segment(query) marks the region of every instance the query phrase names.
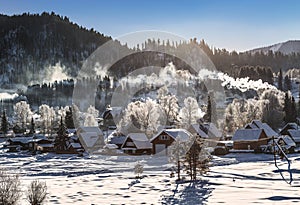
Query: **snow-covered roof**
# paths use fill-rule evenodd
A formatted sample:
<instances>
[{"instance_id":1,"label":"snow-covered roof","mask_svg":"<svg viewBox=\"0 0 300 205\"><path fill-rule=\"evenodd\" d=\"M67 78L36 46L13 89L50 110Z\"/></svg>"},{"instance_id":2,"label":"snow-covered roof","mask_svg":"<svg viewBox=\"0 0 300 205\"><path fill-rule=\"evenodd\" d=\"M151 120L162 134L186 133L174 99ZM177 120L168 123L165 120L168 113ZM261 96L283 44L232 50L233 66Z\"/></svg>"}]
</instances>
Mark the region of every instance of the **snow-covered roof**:
<instances>
[{"instance_id":1,"label":"snow-covered roof","mask_svg":"<svg viewBox=\"0 0 300 205\"><path fill-rule=\"evenodd\" d=\"M245 127L245 129L258 129L256 128L262 129L264 130L266 135L269 137L274 137L272 136L277 137L278 135L279 134L275 132L267 123L263 123L259 120L253 120L252 122L247 124Z\"/></svg>"},{"instance_id":2,"label":"snow-covered roof","mask_svg":"<svg viewBox=\"0 0 300 205\"><path fill-rule=\"evenodd\" d=\"M257 129L258 128L255 124L249 123L245 125L245 129Z\"/></svg>"},{"instance_id":3,"label":"snow-covered roof","mask_svg":"<svg viewBox=\"0 0 300 205\"><path fill-rule=\"evenodd\" d=\"M122 146L122 150L123 148L124 147L127 140L129 137L132 140L135 145L137 149L152 149L152 145L149 141L149 140L145 134L143 133L129 133L127 136L127 137Z\"/></svg>"},{"instance_id":4,"label":"snow-covered roof","mask_svg":"<svg viewBox=\"0 0 300 205\"><path fill-rule=\"evenodd\" d=\"M282 136L280 136L277 140L278 142L281 138L286 144L287 145L291 147L294 146L295 148L296 145L292 138L290 136L286 135Z\"/></svg>"},{"instance_id":5,"label":"snow-covered roof","mask_svg":"<svg viewBox=\"0 0 300 205\"><path fill-rule=\"evenodd\" d=\"M263 127L263 123L259 120L253 120L251 124L253 124L257 126L258 128L262 128Z\"/></svg>"},{"instance_id":6,"label":"snow-covered roof","mask_svg":"<svg viewBox=\"0 0 300 205\"><path fill-rule=\"evenodd\" d=\"M54 144L41 144L37 146L41 147L50 148L54 147Z\"/></svg>"},{"instance_id":7,"label":"snow-covered roof","mask_svg":"<svg viewBox=\"0 0 300 205\"><path fill-rule=\"evenodd\" d=\"M221 138L222 136L222 134L218 129L214 123L203 123L202 125L206 128L207 132L208 138Z\"/></svg>"},{"instance_id":8,"label":"snow-covered roof","mask_svg":"<svg viewBox=\"0 0 300 205\"><path fill-rule=\"evenodd\" d=\"M97 135L99 135L103 136L103 134L102 130L98 129L100 128L96 126L84 127L86 126L82 126L78 128L78 132L90 132L97 133Z\"/></svg>"},{"instance_id":9,"label":"snow-covered roof","mask_svg":"<svg viewBox=\"0 0 300 205\"><path fill-rule=\"evenodd\" d=\"M25 144L35 139L32 138L34 137L15 137L13 138L9 138L8 140L12 142L19 142Z\"/></svg>"},{"instance_id":10,"label":"snow-covered roof","mask_svg":"<svg viewBox=\"0 0 300 205\"><path fill-rule=\"evenodd\" d=\"M299 126L295 123L287 123L282 129L282 130L289 129L294 129L294 130L298 129Z\"/></svg>"},{"instance_id":11,"label":"snow-covered roof","mask_svg":"<svg viewBox=\"0 0 300 205\"><path fill-rule=\"evenodd\" d=\"M93 132L82 132L84 133L80 133L79 138L82 143L83 141L82 145L83 144L87 146L87 148L92 148L96 145L97 141L102 140L104 139L102 137L97 134L99 133ZM104 143L105 142L101 143L104 144Z\"/></svg>"},{"instance_id":12,"label":"snow-covered roof","mask_svg":"<svg viewBox=\"0 0 300 205\"><path fill-rule=\"evenodd\" d=\"M292 138L296 143L300 143L300 130L297 130L289 129L288 132Z\"/></svg>"},{"instance_id":13,"label":"snow-covered roof","mask_svg":"<svg viewBox=\"0 0 300 205\"><path fill-rule=\"evenodd\" d=\"M278 136L278 132L277 134L267 123L263 123L262 130L263 128L265 132L268 137L273 137L274 135L274 137Z\"/></svg>"},{"instance_id":14,"label":"snow-covered roof","mask_svg":"<svg viewBox=\"0 0 300 205\"><path fill-rule=\"evenodd\" d=\"M184 129L165 129L163 130L162 130L153 137L150 139L150 143L151 142L156 138L163 132L164 132L175 140L178 139L182 140L183 141L188 141L191 135L191 133Z\"/></svg>"},{"instance_id":15,"label":"snow-covered roof","mask_svg":"<svg viewBox=\"0 0 300 205\"><path fill-rule=\"evenodd\" d=\"M263 131L264 133L263 129L237 129L235 133L232 138L232 141L255 141L259 140L259 139L261 135Z\"/></svg>"},{"instance_id":16,"label":"snow-covered roof","mask_svg":"<svg viewBox=\"0 0 300 205\"><path fill-rule=\"evenodd\" d=\"M126 136L111 136L113 137L109 138L109 143L114 144L123 144L126 138Z\"/></svg>"},{"instance_id":17,"label":"snow-covered roof","mask_svg":"<svg viewBox=\"0 0 300 205\"><path fill-rule=\"evenodd\" d=\"M73 147L75 149L83 148L82 147L80 143L69 143L71 144L67 147Z\"/></svg>"},{"instance_id":18,"label":"snow-covered roof","mask_svg":"<svg viewBox=\"0 0 300 205\"><path fill-rule=\"evenodd\" d=\"M207 138L208 137L206 133L202 130L200 128L199 124L192 124L189 129L190 131L191 129L194 130L200 137Z\"/></svg>"}]
</instances>

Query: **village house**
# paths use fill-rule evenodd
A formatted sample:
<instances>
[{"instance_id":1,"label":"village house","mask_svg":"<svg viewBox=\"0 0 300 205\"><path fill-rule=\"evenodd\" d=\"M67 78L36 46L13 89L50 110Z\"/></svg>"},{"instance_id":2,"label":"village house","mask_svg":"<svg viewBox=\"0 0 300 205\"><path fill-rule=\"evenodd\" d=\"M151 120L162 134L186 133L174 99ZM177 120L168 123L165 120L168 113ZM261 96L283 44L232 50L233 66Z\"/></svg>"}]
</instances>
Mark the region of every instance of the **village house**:
<instances>
[{"instance_id":1,"label":"village house","mask_svg":"<svg viewBox=\"0 0 300 205\"><path fill-rule=\"evenodd\" d=\"M221 141L222 135L223 137L222 132L220 132L214 123L201 123L197 124L193 124L187 129L191 134L199 136L200 138L207 139L205 142L206 146L211 147L215 147L217 144L220 139Z\"/></svg>"},{"instance_id":2,"label":"village house","mask_svg":"<svg viewBox=\"0 0 300 205\"><path fill-rule=\"evenodd\" d=\"M268 124L264 123L263 123L259 120L253 120L252 122L247 124L244 128L247 129L263 129L268 138L269 138L276 137L274 138L278 137L278 133L275 132Z\"/></svg>"},{"instance_id":3,"label":"village house","mask_svg":"<svg viewBox=\"0 0 300 205\"><path fill-rule=\"evenodd\" d=\"M238 150L253 150L255 151L260 150L260 146L269 144L268 143L269 139L264 130L265 129L238 129L233 136L232 140L233 142L233 149Z\"/></svg>"},{"instance_id":4,"label":"village house","mask_svg":"<svg viewBox=\"0 0 300 205\"><path fill-rule=\"evenodd\" d=\"M95 126L96 127L79 127L76 132L79 139L81 145L83 146L84 150L90 153L97 151L101 149L102 149L105 144L104 141L104 137L103 133L99 128Z\"/></svg>"},{"instance_id":5,"label":"village house","mask_svg":"<svg viewBox=\"0 0 300 205\"><path fill-rule=\"evenodd\" d=\"M192 135L191 133L184 129L166 129L162 130L149 140L152 144L153 155L154 154L158 154L167 155L168 153L168 148L175 140L179 139L183 141L188 141Z\"/></svg>"},{"instance_id":6,"label":"village house","mask_svg":"<svg viewBox=\"0 0 300 205\"><path fill-rule=\"evenodd\" d=\"M145 154L151 154L152 152L152 146L147 137L144 133L129 133L126 138L121 148L126 154L138 155Z\"/></svg>"},{"instance_id":7,"label":"village house","mask_svg":"<svg viewBox=\"0 0 300 205\"><path fill-rule=\"evenodd\" d=\"M115 131L111 133L108 137L108 144L113 144L117 145L118 149L121 149L121 147L126 139L126 136L122 133Z\"/></svg>"}]
</instances>

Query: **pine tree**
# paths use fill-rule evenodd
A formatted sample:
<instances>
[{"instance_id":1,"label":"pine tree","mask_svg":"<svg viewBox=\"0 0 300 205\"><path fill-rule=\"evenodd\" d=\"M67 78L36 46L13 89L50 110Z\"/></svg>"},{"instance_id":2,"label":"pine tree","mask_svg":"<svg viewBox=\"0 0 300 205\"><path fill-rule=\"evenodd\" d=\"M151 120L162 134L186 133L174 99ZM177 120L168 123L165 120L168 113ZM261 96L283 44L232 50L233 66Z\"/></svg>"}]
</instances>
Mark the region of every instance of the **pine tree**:
<instances>
[{"instance_id":1,"label":"pine tree","mask_svg":"<svg viewBox=\"0 0 300 205\"><path fill-rule=\"evenodd\" d=\"M278 76L278 88L279 90L283 90L283 83L282 85L283 81L283 78L282 71L281 68Z\"/></svg>"},{"instance_id":2,"label":"pine tree","mask_svg":"<svg viewBox=\"0 0 300 205\"><path fill-rule=\"evenodd\" d=\"M65 122L67 128L69 129L73 129L75 128L73 116L73 112L71 107L68 108L70 109L66 111Z\"/></svg>"},{"instance_id":3,"label":"pine tree","mask_svg":"<svg viewBox=\"0 0 300 205\"><path fill-rule=\"evenodd\" d=\"M288 75L286 75L284 79L284 90L287 91L291 90L292 88L291 80L290 79Z\"/></svg>"},{"instance_id":4,"label":"pine tree","mask_svg":"<svg viewBox=\"0 0 300 205\"><path fill-rule=\"evenodd\" d=\"M297 122L297 112L296 103L294 98L292 95L291 100L291 117L290 122Z\"/></svg>"},{"instance_id":5,"label":"pine tree","mask_svg":"<svg viewBox=\"0 0 300 205\"><path fill-rule=\"evenodd\" d=\"M34 120L35 119L31 118L31 125L29 134L34 134L35 132L35 125Z\"/></svg>"},{"instance_id":6,"label":"pine tree","mask_svg":"<svg viewBox=\"0 0 300 205\"><path fill-rule=\"evenodd\" d=\"M207 110L205 115L204 118L205 121L210 122L212 121L212 105L210 95L208 95L207 106Z\"/></svg>"},{"instance_id":7,"label":"pine tree","mask_svg":"<svg viewBox=\"0 0 300 205\"><path fill-rule=\"evenodd\" d=\"M54 147L56 151L63 151L67 150L68 142L68 137L66 128L63 122L63 121L62 117L61 120L58 132L57 133L57 137L55 138Z\"/></svg>"},{"instance_id":8,"label":"pine tree","mask_svg":"<svg viewBox=\"0 0 300 205\"><path fill-rule=\"evenodd\" d=\"M7 134L8 130L8 123L5 110L3 110L2 119L1 127L1 131L5 134Z\"/></svg>"},{"instance_id":9,"label":"pine tree","mask_svg":"<svg viewBox=\"0 0 300 205\"><path fill-rule=\"evenodd\" d=\"M285 123L296 122L297 120L297 112L296 103L294 98L290 93L286 92L285 96L284 105L284 109L285 115L284 119Z\"/></svg>"}]
</instances>

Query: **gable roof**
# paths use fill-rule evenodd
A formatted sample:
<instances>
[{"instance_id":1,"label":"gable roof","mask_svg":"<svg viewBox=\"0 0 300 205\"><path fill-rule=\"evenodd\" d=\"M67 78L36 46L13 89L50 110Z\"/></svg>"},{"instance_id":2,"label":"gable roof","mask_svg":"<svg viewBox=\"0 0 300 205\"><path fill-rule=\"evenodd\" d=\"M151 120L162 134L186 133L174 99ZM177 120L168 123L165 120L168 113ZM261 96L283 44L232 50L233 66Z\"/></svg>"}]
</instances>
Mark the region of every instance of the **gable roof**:
<instances>
[{"instance_id":1,"label":"gable roof","mask_svg":"<svg viewBox=\"0 0 300 205\"><path fill-rule=\"evenodd\" d=\"M288 123L281 129L280 134L284 134L284 135L288 134L288 130L297 130L299 126L295 123Z\"/></svg>"},{"instance_id":2,"label":"gable roof","mask_svg":"<svg viewBox=\"0 0 300 205\"><path fill-rule=\"evenodd\" d=\"M296 143L300 143L300 130L289 129L288 132L289 134L295 142Z\"/></svg>"},{"instance_id":3,"label":"gable roof","mask_svg":"<svg viewBox=\"0 0 300 205\"><path fill-rule=\"evenodd\" d=\"M285 143L286 145L290 146L294 146L295 148L296 145L292 138L290 136L286 135L282 136L281 136L277 139L277 143L281 138Z\"/></svg>"},{"instance_id":4,"label":"gable roof","mask_svg":"<svg viewBox=\"0 0 300 205\"><path fill-rule=\"evenodd\" d=\"M169 136L173 138L174 140L179 139L183 141L185 141L189 140L189 139L191 135L191 133L184 129L166 129L162 130L153 137L150 139L150 143L151 142L164 132Z\"/></svg>"},{"instance_id":5,"label":"gable roof","mask_svg":"<svg viewBox=\"0 0 300 205\"><path fill-rule=\"evenodd\" d=\"M126 138L122 146L122 149L126 144L127 140L130 139L132 140L137 149L152 149L152 145L149 141L149 140L145 134L143 133L129 133Z\"/></svg>"},{"instance_id":6,"label":"gable roof","mask_svg":"<svg viewBox=\"0 0 300 205\"><path fill-rule=\"evenodd\" d=\"M214 123L203 123L202 125L204 126L207 131L206 133L208 136L208 138L221 138L222 136L222 134L218 129Z\"/></svg>"},{"instance_id":7,"label":"gable roof","mask_svg":"<svg viewBox=\"0 0 300 205\"><path fill-rule=\"evenodd\" d=\"M104 144L103 136L99 136L98 133L94 132L84 132L77 135L79 136L79 140L86 151L87 150L93 149L94 150L102 148L102 144L103 146Z\"/></svg>"},{"instance_id":8,"label":"gable roof","mask_svg":"<svg viewBox=\"0 0 300 205\"><path fill-rule=\"evenodd\" d=\"M84 127L86 126L82 126L78 128L78 133L86 132L97 133L98 136L101 136L99 135L103 136L103 134L102 130L98 129L100 128L96 126L92 126Z\"/></svg>"},{"instance_id":9,"label":"gable roof","mask_svg":"<svg viewBox=\"0 0 300 205\"><path fill-rule=\"evenodd\" d=\"M261 135L264 131L263 129L237 129L235 133L232 138L233 141L257 141L259 140Z\"/></svg>"},{"instance_id":10,"label":"gable roof","mask_svg":"<svg viewBox=\"0 0 300 205\"><path fill-rule=\"evenodd\" d=\"M250 123L246 124L245 129L263 129L265 133L268 137L274 137L272 136L276 137L278 136L278 132L277 134L267 123L263 123L259 120L254 120Z\"/></svg>"},{"instance_id":11,"label":"gable roof","mask_svg":"<svg viewBox=\"0 0 300 205\"><path fill-rule=\"evenodd\" d=\"M200 125L198 124L192 124L189 128L188 130L190 130L188 131L192 130L197 133L200 137L207 138L208 138L208 136L201 128L200 130Z\"/></svg>"}]
</instances>

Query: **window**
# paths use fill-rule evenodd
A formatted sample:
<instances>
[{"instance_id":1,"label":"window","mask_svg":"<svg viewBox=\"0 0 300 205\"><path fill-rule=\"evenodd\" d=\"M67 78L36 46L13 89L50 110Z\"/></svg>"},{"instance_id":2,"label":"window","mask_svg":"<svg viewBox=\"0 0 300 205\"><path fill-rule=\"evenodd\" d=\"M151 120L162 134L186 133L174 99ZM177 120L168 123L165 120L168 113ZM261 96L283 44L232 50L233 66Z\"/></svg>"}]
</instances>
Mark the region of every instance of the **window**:
<instances>
[{"instance_id":1,"label":"window","mask_svg":"<svg viewBox=\"0 0 300 205\"><path fill-rule=\"evenodd\" d=\"M160 138L160 140L168 140L170 138L166 135L161 135Z\"/></svg>"}]
</instances>

